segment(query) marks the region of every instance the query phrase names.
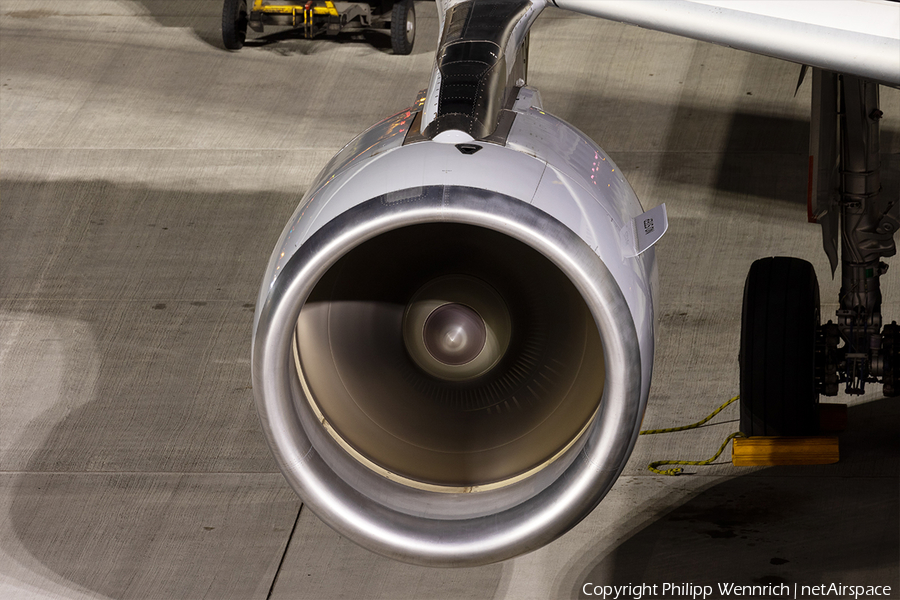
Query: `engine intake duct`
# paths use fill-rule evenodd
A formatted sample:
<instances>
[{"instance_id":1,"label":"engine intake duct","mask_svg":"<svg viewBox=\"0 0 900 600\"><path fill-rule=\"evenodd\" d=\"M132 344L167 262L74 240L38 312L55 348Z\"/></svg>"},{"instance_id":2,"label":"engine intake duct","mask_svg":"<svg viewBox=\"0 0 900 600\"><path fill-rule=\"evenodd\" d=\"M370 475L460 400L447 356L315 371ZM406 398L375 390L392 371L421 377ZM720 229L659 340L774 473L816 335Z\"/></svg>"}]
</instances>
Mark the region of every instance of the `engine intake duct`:
<instances>
[{"instance_id":1,"label":"engine intake duct","mask_svg":"<svg viewBox=\"0 0 900 600\"><path fill-rule=\"evenodd\" d=\"M464 224L430 223L399 228L369 240L345 255L319 280L302 309L296 326L294 355L311 403L335 440L367 466L411 486L446 491L504 485L548 465L581 436L598 408L604 385L603 347L591 313L574 285L549 260L525 244L490 229Z\"/></svg>"},{"instance_id":2,"label":"engine intake duct","mask_svg":"<svg viewBox=\"0 0 900 600\"><path fill-rule=\"evenodd\" d=\"M395 191L360 202L338 213L301 242L283 264L273 266L258 316L253 352L253 384L262 426L280 469L308 508L335 530L365 547L391 557L423 565L471 566L500 560L538 548L570 529L596 506L621 472L636 438L643 409L640 347L636 328L621 288L604 262L576 233L534 206L494 191L462 186L426 186ZM302 212L290 227L304 224Z\"/></svg>"}]
</instances>

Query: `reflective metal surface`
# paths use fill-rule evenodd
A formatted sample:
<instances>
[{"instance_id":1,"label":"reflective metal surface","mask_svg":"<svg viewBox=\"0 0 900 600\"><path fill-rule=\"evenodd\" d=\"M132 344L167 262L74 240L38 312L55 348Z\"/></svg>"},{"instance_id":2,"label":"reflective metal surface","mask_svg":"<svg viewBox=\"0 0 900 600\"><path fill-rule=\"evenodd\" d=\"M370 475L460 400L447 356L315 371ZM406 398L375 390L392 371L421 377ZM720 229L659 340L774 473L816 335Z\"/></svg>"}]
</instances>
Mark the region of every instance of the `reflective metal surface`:
<instances>
[{"instance_id":1,"label":"reflective metal surface","mask_svg":"<svg viewBox=\"0 0 900 600\"><path fill-rule=\"evenodd\" d=\"M410 562L435 565L474 565L499 560L539 547L557 537L586 515L603 497L623 467L637 433L644 403L638 335L621 289L597 255L576 234L546 214L514 198L475 188L432 186L407 194L404 202L391 202L389 197L378 197L359 205L319 229L282 267L260 312L254 343L253 380L261 421L277 461L289 482L312 510L336 530L372 550ZM329 403L316 401L315 387L303 375L310 370L306 360L317 360L299 345L294 357L295 325L302 336L301 308L315 300L313 293L340 261L372 239L429 222L478 228L511 241L542 257L574 291L599 338L605 367L601 399L594 418L570 441L559 437L542 449L560 448L542 463L521 473L521 467L506 470L497 481L480 476L471 480L438 482L416 486L365 456L360 450L341 443L329 420L315 410ZM379 323L393 322L400 330L404 303L397 310L388 308ZM574 379L587 390L576 395L596 399L591 376ZM377 386L379 373L371 373L370 381ZM402 334L394 340L402 346ZM414 460L400 466L415 466Z\"/></svg>"},{"instance_id":2,"label":"reflective metal surface","mask_svg":"<svg viewBox=\"0 0 900 600\"><path fill-rule=\"evenodd\" d=\"M475 310L463 304L449 303L440 306L429 314L424 324L422 334L424 344L429 354L440 363L450 366L460 366L471 362L483 351L487 335L484 320Z\"/></svg>"},{"instance_id":3,"label":"reflective metal surface","mask_svg":"<svg viewBox=\"0 0 900 600\"><path fill-rule=\"evenodd\" d=\"M509 306L495 289L483 280L469 275L442 275L429 281L418 290L408 302L403 319L403 337L406 350L418 367L441 380L460 381L470 380L484 374L495 366L506 353L510 342L511 328ZM448 340L441 340L441 335L465 336L465 341L456 352L442 348ZM471 245L458 266L472 272L474 266L471 261L477 260L477 254L473 256ZM469 353L461 357L452 355L465 350ZM450 242L447 247L452 248L457 245ZM453 340L458 344L463 340Z\"/></svg>"},{"instance_id":4,"label":"reflective metal surface","mask_svg":"<svg viewBox=\"0 0 900 600\"><path fill-rule=\"evenodd\" d=\"M518 63L517 53L525 50L523 45L531 25L546 5L546 0L439 0L439 13L441 17L441 37L430 84L428 89L421 127L423 134L431 140L443 132L454 130L467 133L476 139L484 139L497 128L500 109L521 73L513 73Z\"/></svg>"}]
</instances>

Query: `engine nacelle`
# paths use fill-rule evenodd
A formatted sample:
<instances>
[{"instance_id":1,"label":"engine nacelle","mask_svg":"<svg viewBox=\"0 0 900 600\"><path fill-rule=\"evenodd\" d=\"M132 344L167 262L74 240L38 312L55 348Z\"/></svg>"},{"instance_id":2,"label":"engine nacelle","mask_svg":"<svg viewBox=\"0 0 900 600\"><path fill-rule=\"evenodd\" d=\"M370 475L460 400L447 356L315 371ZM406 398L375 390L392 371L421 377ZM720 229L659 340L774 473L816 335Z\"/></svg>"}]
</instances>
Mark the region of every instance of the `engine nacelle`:
<instances>
[{"instance_id":1,"label":"engine nacelle","mask_svg":"<svg viewBox=\"0 0 900 600\"><path fill-rule=\"evenodd\" d=\"M460 141L446 134L429 141L419 131L422 103L377 125L346 146L325 168L287 224L270 262L257 305L252 366L254 391L263 428L280 469L307 506L335 530L365 547L393 558L423 565L470 566L501 560L538 548L572 528L598 504L622 470L635 442L648 396L654 345L655 258L652 248L638 256L628 229L644 209L611 158L580 132L542 111L536 91L522 87L504 127L487 141Z\"/></svg>"}]
</instances>

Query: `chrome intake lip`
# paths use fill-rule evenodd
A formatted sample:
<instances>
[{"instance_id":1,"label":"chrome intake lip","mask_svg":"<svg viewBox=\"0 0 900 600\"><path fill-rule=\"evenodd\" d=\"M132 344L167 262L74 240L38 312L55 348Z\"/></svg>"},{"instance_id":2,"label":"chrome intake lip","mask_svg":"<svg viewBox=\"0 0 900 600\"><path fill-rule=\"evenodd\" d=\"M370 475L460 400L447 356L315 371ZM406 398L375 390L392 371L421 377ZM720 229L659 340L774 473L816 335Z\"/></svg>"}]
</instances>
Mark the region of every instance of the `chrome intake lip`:
<instances>
[{"instance_id":1,"label":"chrome intake lip","mask_svg":"<svg viewBox=\"0 0 900 600\"><path fill-rule=\"evenodd\" d=\"M315 514L333 528L368 549L398 560L429 566L473 566L502 560L540 547L572 528L600 502L623 468L634 444L642 415L640 352L637 333L622 291L602 261L574 232L530 204L498 193L469 187L434 186L394 192L363 202L322 227L286 263L270 288L255 331L252 364L253 387L261 424L276 461L291 486ZM597 415L585 434L556 461L530 476L502 488L468 493L441 493L412 488L384 477L358 463L323 430L305 399L292 355L292 336L301 309L316 283L337 260L359 244L398 227L435 222L475 225L503 233L532 247L559 268L572 282L587 304L601 335L607 371L603 395Z\"/></svg>"}]
</instances>

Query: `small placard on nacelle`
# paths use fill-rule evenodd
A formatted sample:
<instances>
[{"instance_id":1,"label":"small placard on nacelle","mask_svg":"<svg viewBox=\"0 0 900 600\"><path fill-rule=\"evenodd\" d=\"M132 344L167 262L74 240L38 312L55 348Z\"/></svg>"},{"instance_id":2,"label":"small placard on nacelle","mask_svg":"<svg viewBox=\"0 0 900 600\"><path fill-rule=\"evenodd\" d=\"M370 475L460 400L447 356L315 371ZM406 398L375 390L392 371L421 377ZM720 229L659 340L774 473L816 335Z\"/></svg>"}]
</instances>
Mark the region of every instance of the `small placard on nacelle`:
<instances>
[{"instance_id":1,"label":"small placard on nacelle","mask_svg":"<svg viewBox=\"0 0 900 600\"><path fill-rule=\"evenodd\" d=\"M626 258L638 256L657 242L667 230L668 226L666 208L664 203L634 218L625 224L620 233L622 242L623 254Z\"/></svg>"}]
</instances>

